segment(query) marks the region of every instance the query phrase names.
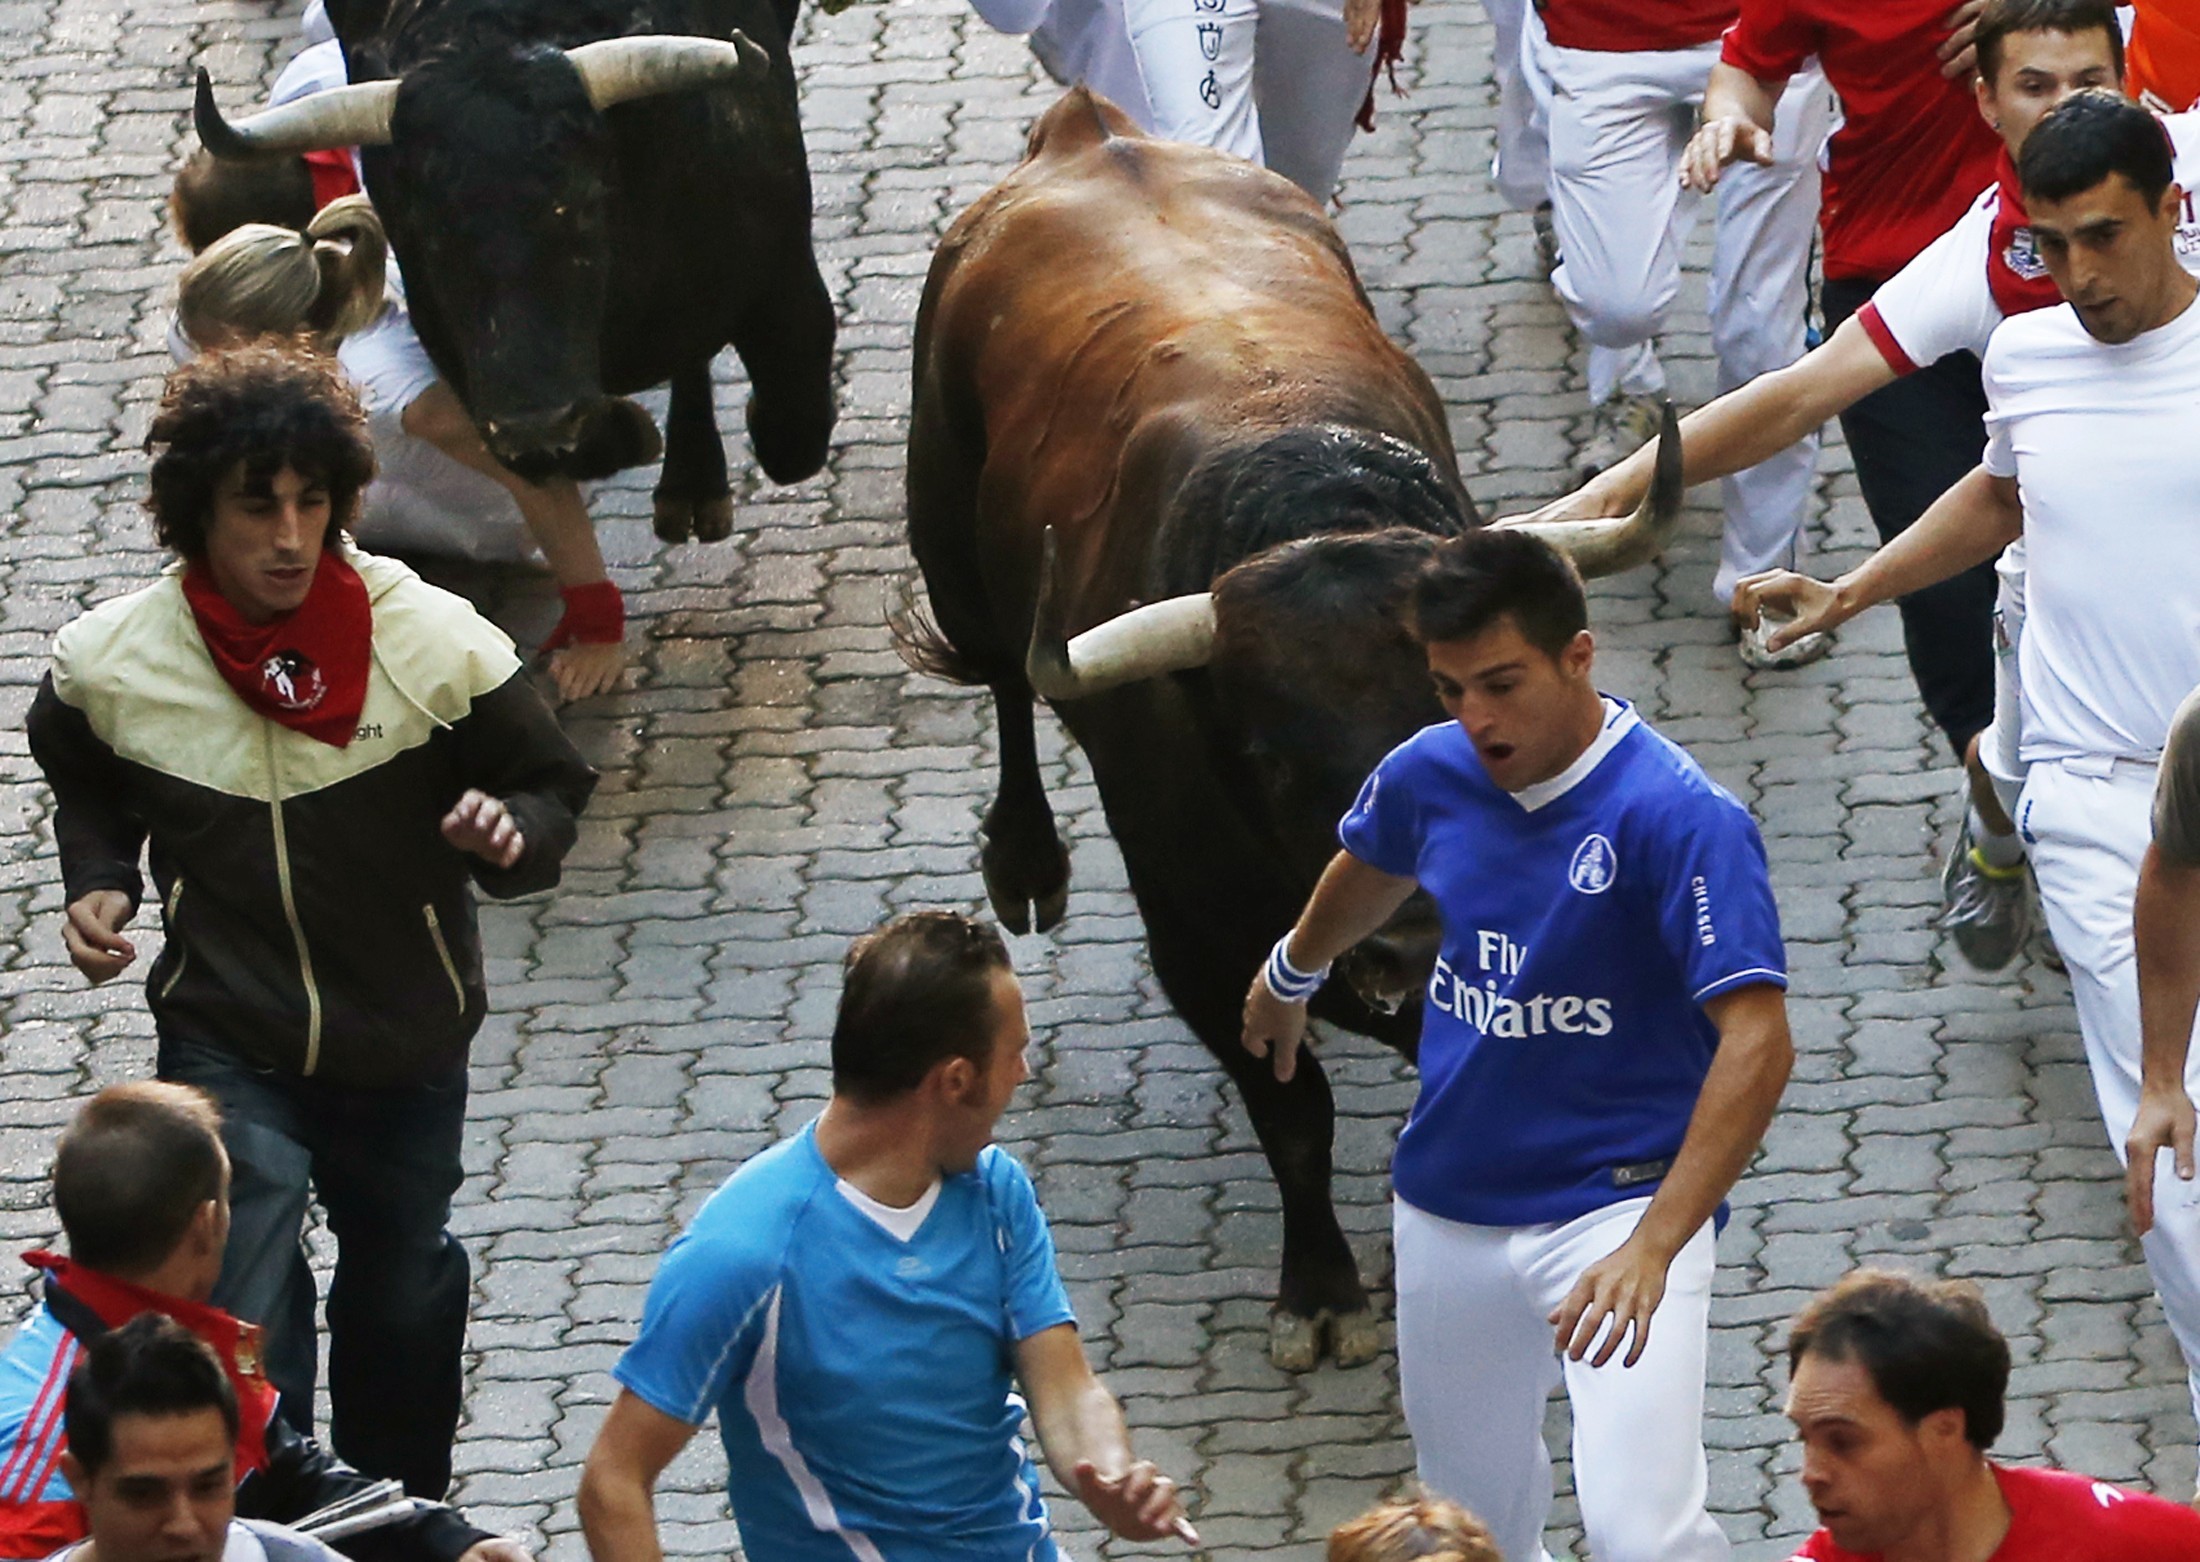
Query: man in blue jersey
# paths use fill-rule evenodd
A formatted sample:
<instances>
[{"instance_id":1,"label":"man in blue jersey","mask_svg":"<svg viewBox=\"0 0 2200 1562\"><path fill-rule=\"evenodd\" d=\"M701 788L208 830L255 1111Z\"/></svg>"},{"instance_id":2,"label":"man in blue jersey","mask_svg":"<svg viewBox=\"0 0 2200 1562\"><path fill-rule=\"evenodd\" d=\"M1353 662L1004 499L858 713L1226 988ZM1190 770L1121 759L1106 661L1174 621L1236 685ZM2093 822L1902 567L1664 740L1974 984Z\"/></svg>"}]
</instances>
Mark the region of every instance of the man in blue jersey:
<instances>
[{"instance_id":1,"label":"man in blue jersey","mask_svg":"<svg viewBox=\"0 0 2200 1562\"><path fill-rule=\"evenodd\" d=\"M1131 1539L1196 1538L1177 1503L1173 1483L1132 1454L1119 1406L1090 1370L1057 1272L1048 1228L1025 1170L990 1139L1027 1067L1023 1003L1000 935L959 915L928 911L899 918L852 948L832 1041L833 1097L814 1124L745 1164L708 1202L666 1257L649 1293L640 1334L614 1372L622 1389L589 1454L580 1490L580 1513L595 1562L659 1562L652 1493L657 1476L715 1411L728 1460L728 1490L747 1555L777 1562L1049 1562L1056 1556L1034 1462L1020 1435L1026 1403L1049 1466L1111 1531Z\"/></svg>"},{"instance_id":2,"label":"man in blue jersey","mask_svg":"<svg viewBox=\"0 0 2200 1562\"><path fill-rule=\"evenodd\" d=\"M1394 1235L1401 1390L1423 1483L1481 1514L1508 1559L1537 1559L1553 1491L1541 1426L1546 1395L1563 1378L1573 1407L1575 1482L1589 1545L1601 1562L1718 1562L1729 1546L1707 1511L1701 1420L1715 1218L1770 1121L1793 1060L1784 1007L1785 961L1762 845L1746 809L1624 703L1597 692L1581 582L1559 554L1526 533L1488 529L1443 543L1414 587L1410 611L1449 722L1421 731L1382 761L1339 829L1343 847L1247 996L1244 1041L1288 1079L1305 1032L1307 1004L1333 959L1382 926L1419 885L1436 901L1445 936L1423 1003L1420 1090L1394 1157Z\"/></svg>"}]
</instances>

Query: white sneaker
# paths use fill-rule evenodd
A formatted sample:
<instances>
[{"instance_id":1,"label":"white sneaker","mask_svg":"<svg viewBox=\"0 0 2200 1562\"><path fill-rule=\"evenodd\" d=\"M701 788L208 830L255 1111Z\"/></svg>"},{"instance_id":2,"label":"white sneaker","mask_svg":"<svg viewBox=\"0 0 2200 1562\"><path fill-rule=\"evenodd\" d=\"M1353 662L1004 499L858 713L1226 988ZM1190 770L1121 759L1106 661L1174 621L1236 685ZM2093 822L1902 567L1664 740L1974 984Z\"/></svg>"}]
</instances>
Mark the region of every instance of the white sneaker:
<instances>
[{"instance_id":1,"label":"white sneaker","mask_svg":"<svg viewBox=\"0 0 2200 1562\"><path fill-rule=\"evenodd\" d=\"M1616 395L1592 410L1589 438L1577 458L1577 475L1584 483L1630 456L1658 435L1662 417L1662 403L1659 397Z\"/></svg>"}]
</instances>

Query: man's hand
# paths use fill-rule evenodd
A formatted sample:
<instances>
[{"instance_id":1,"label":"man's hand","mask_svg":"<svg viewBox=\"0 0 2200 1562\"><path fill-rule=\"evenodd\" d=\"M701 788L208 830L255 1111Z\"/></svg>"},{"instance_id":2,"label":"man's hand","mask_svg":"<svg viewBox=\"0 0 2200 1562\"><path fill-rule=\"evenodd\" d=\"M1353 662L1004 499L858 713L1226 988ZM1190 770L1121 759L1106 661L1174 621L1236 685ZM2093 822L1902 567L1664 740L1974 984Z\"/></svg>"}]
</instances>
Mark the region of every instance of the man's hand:
<instances>
[{"instance_id":1,"label":"man's hand","mask_svg":"<svg viewBox=\"0 0 2200 1562\"><path fill-rule=\"evenodd\" d=\"M567 703L614 691L630 661L625 646L619 642L590 642L567 645L551 653L548 660L548 673L562 703Z\"/></svg>"},{"instance_id":2,"label":"man's hand","mask_svg":"<svg viewBox=\"0 0 2200 1562\"><path fill-rule=\"evenodd\" d=\"M1630 1329L1634 1338L1622 1365L1635 1366L1646 1347L1653 1315L1663 1296L1672 1255L1655 1253L1637 1233L1613 1253L1586 1269L1561 1305L1547 1318L1555 1327L1555 1347L1575 1361L1582 1361L1603 1326L1610 1324L1603 1343L1590 1364L1599 1368L1609 1361Z\"/></svg>"},{"instance_id":3,"label":"man's hand","mask_svg":"<svg viewBox=\"0 0 2200 1562\"><path fill-rule=\"evenodd\" d=\"M468 789L441 822L441 831L447 842L460 851L474 855L501 869L513 867L525 850L525 839L504 801L478 789Z\"/></svg>"},{"instance_id":4,"label":"man's hand","mask_svg":"<svg viewBox=\"0 0 2200 1562\"><path fill-rule=\"evenodd\" d=\"M1680 178L1684 188L1705 193L1715 189L1724 166L1740 159L1768 167L1775 159L1772 133L1742 117L1723 117L1706 121L1695 132L1683 154Z\"/></svg>"},{"instance_id":5,"label":"man's hand","mask_svg":"<svg viewBox=\"0 0 2200 1562\"><path fill-rule=\"evenodd\" d=\"M1156 1540L1173 1534L1195 1549L1202 1543L1178 1502L1175 1483L1149 1461L1136 1459L1119 1476L1103 1476L1091 1461L1079 1461L1073 1471L1079 1501L1114 1534L1130 1540Z\"/></svg>"},{"instance_id":6,"label":"man's hand","mask_svg":"<svg viewBox=\"0 0 2200 1562\"><path fill-rule=\"evenodd\" d=\"M2195 1106L2180 1087L2164 1090L2143 1090L2127 1141L2126 1200L2136 1234L2145 1235L2154 1223L2156 1162L2160 1148L2172 1148L2176 1175L2188 1183L2195 1177Z\"/></svg>"},{"instance_id":7,"label":"man's hand","mask_svg":"<svg viewBox=\"0 0 2200 1562\"><path fill-rule=\"evenodd\" d=\"M1745 626L1754 625L1761 614L1780 623L1764 640L1768 649L1777 652L1810 633L1832 631L1852 615L1842 607L1835 587L1789 570L1774 570L1746 576L1737 585L1732 602L1732 614Z\"/></svg>"},{"instance_id":8,"label":"man's hand","mask_svg":"<svg viewBox=\"0 0 2200 1562\"><path fill-rule=\"evenodd\" d=\"M457 1562L534 1562L533 1555L520 1543L509 1538L497 1537L478 1542L463 1553Z\"/></svg>"},{"instance_id":9,"label":"man's hand","mask_svg":"<svg viewBox=\"0 0 2200 1562\"><path fill-rule=\"evenodd\" d=\"M83 896L67 906L62 938L71 962L94 986L108 981L128 967L137 958L134 944L119 933L134 912L130 896L118 890L97 890Z\"/></svg>"},{"instance_id":10,"label":"man's hand","mask_svg":"<svg viewBox=\"0 0 2200 1562\"><path fill-rule=\"evenodd\" d=\"M1986 0L1964 0L1942 20L1942 25L1949 30L1949 36L1937 49L1943 77L1953 79L1967 78L1976 71L1975 33L1978 20L1985 7Z\"/></svg>"},{"instance_id":11,"label":"man's hand","mask_svg":"<svg viewBox=\"0 0 2200 1562\"><path fill-rule=\"evenodd\" d=\"M1256 1057L1273 1057L1274 1074L1279 1082L1287 1082L1294 1076L1297 1054L1307 1032L1308 1006L1286 1002L1269 989L1263 973L1256 972L1243 1007L1242 1044Z\"/></svg>"}]
</instances>

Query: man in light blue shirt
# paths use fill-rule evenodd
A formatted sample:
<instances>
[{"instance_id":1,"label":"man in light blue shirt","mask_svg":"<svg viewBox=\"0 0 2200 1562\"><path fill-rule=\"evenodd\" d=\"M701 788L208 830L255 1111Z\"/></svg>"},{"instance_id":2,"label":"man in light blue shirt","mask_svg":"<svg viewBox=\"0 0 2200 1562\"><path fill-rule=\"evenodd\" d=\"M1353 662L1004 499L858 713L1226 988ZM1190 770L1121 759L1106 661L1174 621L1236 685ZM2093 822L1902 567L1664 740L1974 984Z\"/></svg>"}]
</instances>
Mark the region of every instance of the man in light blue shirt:
<instances>
[{"instance_id":1,"label":"man in light blue shirt","mask_svg":"<svg viewBox=\"0 0 2200 1562\"><path fill-rule=\"evenodd\" d=\"M1041 1448L1058 1476L1114 1533L1137 1540L1175 1534L1197 1543L1167 1477L1132 1456L1120 1408L1088 1366L1028 1174L990 1139L1014 1089L1027 1077L1028 1026L1005 946L994 930L950 913L917 913L892 922L851 949L832 1045L834 1093L820 1119L738 1169L668 1253L650 1291L639 1336L614 1371L622 1390L589 1455L579 1500L595 1562L658 1562L652 1491L658 1475L714 1411L728 1458L728 1493L749 1556L824 1562L1050 1562L1056 1555L1034 1461L1021 1436L1026 1397Z\"/></svg>"}]
</instances>

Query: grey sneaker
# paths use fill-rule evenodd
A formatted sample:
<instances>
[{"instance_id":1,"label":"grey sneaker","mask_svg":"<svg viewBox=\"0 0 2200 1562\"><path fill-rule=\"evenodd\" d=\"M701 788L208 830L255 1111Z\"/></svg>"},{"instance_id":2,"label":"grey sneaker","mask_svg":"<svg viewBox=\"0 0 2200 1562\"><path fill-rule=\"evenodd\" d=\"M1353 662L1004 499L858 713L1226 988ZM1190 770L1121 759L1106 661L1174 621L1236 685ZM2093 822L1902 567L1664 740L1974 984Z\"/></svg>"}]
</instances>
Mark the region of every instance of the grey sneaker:
<instances>
[{"instance_id":1,"label":"grey sneaker","mask_svg":"<svg viewBox=\"0 0 2200 1562\"><path fill-rule=\"evenodd\" d=\"M1658 397L1617 395L1592 409L1590 435L1577 460L1577 474L1583 483L1625 459L1658 435L1663 405Z\"/></svg>"},{"instance_id":2,"label":"grey sneaker","mask_svg":"<svg viewBox=\"0 0 2200 1562\"><path fill-rule=\"evenodd\" d=\"M2007 965L2023 946L2031 928L2031 916L2024 864L1999 869L1988 864L1975 847L1967 815L1942 871L1943 909L1934 925L1950 933L1959 952L1974 969L1991 972Z\"/></svg>"},{"instance_id":3,"label":"grey sneaker","mask_svg":"<svg viewBox=\"0 0 2200 1562\"><path fill-rule=\"evenodd\" d=\"M1551 203L1547 201L1536 206L1531 213L1537 256L1541 274L1547 279L1554 274L1562 259Z\"/></svg>"},{"instance_id":4,"label":"grey sneaker","mask_svg":"<svg viewBox=\"0 0 2200 1562\"><path fill-rule=\"evenodd\" d=\"M1777 651L1771 650L1767 643L1769 635L1788 620L1761 611L1757 624L1745 627L1736 622L1738 656L1746 667L1757 670L1785 670L1804 666L1823 658L1833 648L1833 635L1825 632L1811 632Z\"/></svg>"}]
</instances>

